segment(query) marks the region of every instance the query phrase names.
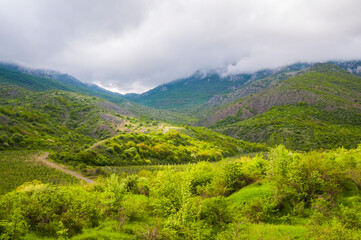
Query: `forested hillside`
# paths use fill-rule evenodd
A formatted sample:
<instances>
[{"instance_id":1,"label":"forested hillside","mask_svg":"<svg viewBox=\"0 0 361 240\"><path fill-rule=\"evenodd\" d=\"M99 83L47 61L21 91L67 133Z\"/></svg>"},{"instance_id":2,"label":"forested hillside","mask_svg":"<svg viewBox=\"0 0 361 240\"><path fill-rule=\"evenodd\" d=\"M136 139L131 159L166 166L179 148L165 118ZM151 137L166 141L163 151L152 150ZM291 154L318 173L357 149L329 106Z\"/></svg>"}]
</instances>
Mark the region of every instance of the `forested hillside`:
<instances>
[{"instance_id":1,"label":"forested hillside","mask_svg":"<svg viewBox=\"0 0 361 240\"><path fill-rule=\"evenodd\" d=\"M235 100L239 95L238 91L250 92L254 90L252 83L258 80L264 79L268 77L275 81L288 78L289 74L296 74L296 72L310 66L310 64L304 63L299 63L273 70L270 69L257 71L258 72L231 75L227 75L224 69L198 71L191 76L187 78L177 80L164 84L142 94L129 94L124 96L128 99L147 106L160 109L165 109L177 112L190 113L195 116L199 116L204 109L201 107L212 105L218 105L224 102Z\"/></svg>"},{"instance_id":2,"label":"forested hillside","mask_svg":"<svg viewBox=\"0 0 361 240\"><path fill-rule=\"evenodd\" d=\"M235 74L227 74L225 69L206 70L198 71L189 77L163 84L141 94L126 94L124 97L132 101L154 108L186 113L190 116L202 118L216 111L219 107L243 97L256 93L271 87L291 77L307 72L314 63L295 63L295 64L284 66L274 69L267 69L254 72ZM360 76L361 72L361 61L331 61L330 63L334 64L353 74Z\"/></svg>"},{"instance_id":3,"label":"forested hillside","mask_svg":"<svg viewBox=\"0 0 361 240\"><path fill-rule=\"evenodd\" d=\"M272 145L277 144L285 144L292 148L305 150L321 148L331 148L339 146L354 147L360 142L361 99L360 95L361 87L361 78L354 75L332 64L316 64L307 72L283 81L277 85L248 97L242 98L220 109L203 122L207 125L216 130L232 136L257 142L267 142Z\"/></svg>"}]
</instances>

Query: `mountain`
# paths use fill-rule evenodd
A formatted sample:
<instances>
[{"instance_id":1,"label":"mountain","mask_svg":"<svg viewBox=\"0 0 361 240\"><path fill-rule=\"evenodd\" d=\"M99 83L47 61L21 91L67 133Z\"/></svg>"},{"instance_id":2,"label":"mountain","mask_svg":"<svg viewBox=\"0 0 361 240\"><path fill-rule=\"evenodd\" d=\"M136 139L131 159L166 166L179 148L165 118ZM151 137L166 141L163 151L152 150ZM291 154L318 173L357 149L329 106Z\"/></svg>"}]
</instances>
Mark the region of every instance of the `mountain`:
<instances>
[{"instance_id":1,"label":"mountain","mask_svg":"<svg viewBox=\"0 0 361 240\"><path fill-rule=\"evenodd\" d=\"M199 119L179 113L170 112L165 110L151 108L126 100L123 95L106 90L96 85L91 85L83 83L80 81L69 75L50 70L31 69L16 64L8 63L0 63L0 84L7 85L15 85L32 91L41 92L51 90L61 90L70 92L79 93L101 98L117 105L118 111L120 107L122 114L129 116L137 116L153 120L163 121L181 124L187 123L188 124L192 124L200 120Z\"/></svg>"},{"instance_id":2,"label":"mountain","mask_svg":"<svg viewBox=\"0 0 361 240\"><path fill-rule=\"evenodd\" d=\"M130 100L146 106L154 107L155 108L181 112L187 112L192 109L208 102L214 95L225 94L239 88L249 81L270 75L273 72L266 70L251 74L242 74L223 77L221 72L213 71L208 72L206 71L199 71L189 77L161 85L143 94L128 94L124 96Z\"/></svg>"},{"instance_id":3,"label":"mountain","mask_svg":"<svg viewBox=\"0 0 361 240\"><path fill-rule=\"evenodd\" d=\"M250 74L241 74L222 77L221 71L199 71L190 78L178 80L161 86L141 95L130 94L125 97L138 102L137 104L116 93L112 93L96 86L89 86L68 75L51 71L26 69L15 65L0 65L0 83L6 91L4 104L14 106L20 102L25 103L30 100L29 96L44 97L43 103L39 100L39 104L34 107L36 111L30 114L33 119L37 111L43 112L47 97L51 96L50 109L60 104L55 92L68 95L64 99L74 99L76 94L81 99L87 99L88 104L67 102L66 107L55 108L61 115L55 125L49 125L56 133L60 125L74 113L70 106L74 106L80 112L84 109L96 109L97 114L103 111L103 115L89 115L88 118L101 120L91 129L98 129L106 109L122 116L137 117L142 124L157 121L172 123L204 126L233 137L254 142L261 142L273 145L280 143L287 144L290 148L305 150L316 148L331 148L335 146L353 147L361 141L360 134L360 78L350 72L357 73L360 62L338 62L341 68L332 63L318 64L299 63L273 70L265 70ZM90 129L85 130L87 137L95 137L99 140L115 136L117 130L106 124L102 125L103 133L90 135ZM69 130L79 134L85 134L78 129L80 125L87 126L89 122L73 122L67 123ZM7 123L12 118L4 115L1 120ZM118 118L109 117L117 122L124 122ZM10 137L17 131L9 132L6 137ZM49 114L42 118L49 120ZM11 89L17 85L19 89ZM79 115L78 121L83 118ZM21 123L22 119L16 119Z\"/></svg>"},{"instance_id":4,"label":"mountain","mask_svg":"<svg viewBox=\"0 0 361 240\"><path fill-rule=\"evenodd\" d=\"M192 76L163 84L153 89L141 94L126 94L124 97L129 100L149 107L177 112L181 112L193 117L202 118L211 113L215 112L218 108L238 99L271 87L280 82L296 75L303 73L305 69L313 65L315 63L297 63L290 65L281 67L274 69L266 69L250 73L244 73L233 75L225 75L226 69L204 70L195 72ZM361 76L361 61L336 61L330 62L356 75Z\"/></svg>"},{"instance_id":5,"label":"mountain","mask_svg":"<svg viewBox=\"0 0 361 240\"><path fill-rule=\"evenodd\" d=\"M297 63L289 66L278 68L277 70L273 70L274 73L266 77L252 80L248 82L239 88L229 93L221 95L215 95L206 103L196 109L192 113L201 119L203 119L212 114L224 106L238 99L261 91L270 88L280 82L291 77L304 73L312 64L306 63Z\"/></svg>"},{"instance_id":6,"label":"mountain","mask_svg":"<svg viewBox=\"0 0 361 240\"><path fill-rule=\"evenodd\" d=\"M24 73L18 70L18 66L10 64L0 64L0 83L8 85L14 85L26 88L30 90L37 91L44 91L52 89L56 89L70 91L75 91L76 87L51 79L36 76Z\"/></svg>"},{"instance_id":7,"label":"mountain","mask_svg":"<svg viewBox=\"0 0 361 240\"><path fill-rule=\"evenodd\" d=\"M43 91L55 89L67 91L77 92L94 96L99 97L106 99L115 103L123 103L125 100L121 94L115 93L101 88L94 85L90 85L83 83L70 75L61 73L51 70L30 69L16 64L4 63L0 63L0 83L6 84L10 84L19 86L24 87L31 90L38 91Z\"/></svg>"},{"instance_id":8,"label":"mountain","mask_svg":"<svg viewBox=\"0 0 361 240\"><path fill-rule=\"evenodd\" d=\"M346 70L351 73L360 77L361 77L361 61L355 60L353 61L329 61L331 62L328 62L336 65Z\"/></svg>"},{"instance_id":9,"label":"mountain","mask_svg":"<svg viewBox=\"0 0 361 240\"><path fill-rule=\"evenodd\" d=\"M339 146L354 147L361 141L361 78L350 73L334 64L328 63L323 64L317 63L303 73L280 82L269 88L239 99L224 106L203 120L202 124L213 129L234 137L257 142L267 142L272 145L279 143L292 145L292 148L306 150L316 148L330 148Z\"/></svg>"},{"instance_id":10,"label":"mountain","mask_svg":"<svg viewBox=\"0 0 361 240\"><path fill-rule=\"evenodd\" d=\"M240 89L244 88L257 80L264 79L272 75L278 74L277 78L284 79L292 72L298 71L302 69L310 66L310 64L304 63L299 63L273 70L269 69L262 70L252 73L247 73L232 75L224 75L226 70L222 70L198 71L189 77L161 85L149 91L142 94L129 94L125 95L126 98L137 103L155 108L188 113L195 116L199 116L201 111L209 105L218 105L229 100L235 100L237 97L231 94Z\"/></svg>"}]
</instances>

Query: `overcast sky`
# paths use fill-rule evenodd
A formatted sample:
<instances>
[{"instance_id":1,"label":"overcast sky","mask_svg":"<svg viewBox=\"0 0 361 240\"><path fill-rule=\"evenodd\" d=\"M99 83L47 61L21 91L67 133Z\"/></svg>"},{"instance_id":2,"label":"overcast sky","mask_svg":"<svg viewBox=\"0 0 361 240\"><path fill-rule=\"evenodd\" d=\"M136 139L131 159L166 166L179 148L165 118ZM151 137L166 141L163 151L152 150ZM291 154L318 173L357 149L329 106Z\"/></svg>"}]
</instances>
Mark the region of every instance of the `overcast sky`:
<instances>
[{"instance_id":1,"label":"overcast sky","mask_svg":"<svg viewBox=\"0 0 361 240\"><path fill-rule=\"evenodd\" d=\"M361 59L361 0L182 0L4 0L0 0L0 61L8 61L35 68L47 68L70 74L84 82L101 84L101 86L122 92L143 92L162 83L188 76L199 69L226 68L230 74L257 70L263 68L272 68L300 61L313 62L317 61Z\"/></svg>"}]
</instances>

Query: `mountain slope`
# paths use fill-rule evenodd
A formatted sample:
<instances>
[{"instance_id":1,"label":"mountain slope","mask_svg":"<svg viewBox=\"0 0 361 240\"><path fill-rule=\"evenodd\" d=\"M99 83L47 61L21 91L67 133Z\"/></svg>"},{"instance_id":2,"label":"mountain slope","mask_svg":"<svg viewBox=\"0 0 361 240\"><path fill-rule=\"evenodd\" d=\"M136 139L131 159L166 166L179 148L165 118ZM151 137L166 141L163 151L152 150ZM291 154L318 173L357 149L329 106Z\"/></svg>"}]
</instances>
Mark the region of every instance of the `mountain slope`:
<instances>
[{"instance_id":1,"label":"mountain slope","mask_svg":"<svg viewBox=\"0 0 361 240\"><path fill-rule=\"evenodd\" d=\"M155 109L137 104L125 99L121 94L108 91L95 85L88 85L83 83L69 75L50 70L43 70L26 68L16 64L0 63L0 84L7 85L13 85L25 88L26 89L39 92L50 90L60 90L84 94L101 98L116 104L117 105L116 110L122 114L128 116L137 116L153 120L163 121L180 124L185 124L183 123L191 124L200 120L180 113L175 113L164 110Z\"/></svg>"},{"instance_id":2,"label":"mountain slope","mask_svg":"<svg viewBox=\"0 0 361 240\"><path fill-rule=\"evenodd\" d=\"M328 147L331 142L337 145L354 146L361 141L360 135L361 117L361 78L354 75L330 63L316 64L306 73L288 79L270 88L228 104L204 120L203 124L221 132L244 139L256 141L272 142L275 133L279 135L279 143L285 143L287 138L302 139L312 135L318 131L318 135L322 135L322 141L316 145L318 139L311 137L307 144L303 141L297 141L302 145L296 146L300 149L312 148L313 143L317 147ZM352 143L348 143L347 136L352 135ZM284 111L288 112L285 118ZM308 128L306 132L301 131Z\"/></svg>"},{"instance_id":3,"label":"mountain slope","mask_svg":"<svg viewBox=\"0 0 361 240\"><path fill-rule=\"evenodd\" d=\"M40 92L35 92L16 86L0 85L0 134L2 137L2 147L6 149L27 147L35 149L65 147L77 147L82 144L89 143L116 135L116 124L125 121L126 117L122 115L124 111L116 105L99 98L94 97L78 93L55 90ZM13 139L15 135L18 139Z\"/></svg>"},{"instance_id":4,"label":"mountain slope","mask_svg":"<svg viewBox=\"0 0 361 240\"><path fill-rule=\"evenodd\" d=\"M132 101L148 106L156 108L182 112L188 112L192 109L208 102L214 95L225 94L241 87L247 82L272 74L272 71L268 70L264 70L253 74L245 74L233 75L222 78L221 74L215 71L205 72L199 71L188 78L177 80L157 87L145 93L139 95L135 94L127 94L125 97Z\"/></svg>"},{"instance_id":5,"label":"mountain slope","mask_svg":"<svg viewBox=\"0 0 361 240\"><path fill-rule=\"evenodd\" d=\"M16 64L2 63L0 65L0 83L7 84L15 85L36 91L43 91L55 89L67 91L77 92L94 96L103 98L118 104L125 101L121 94L111 92L101 88L90 85L85 84L80 81L69 75L50 70L43 70L26 68Z\"/></svg>"},{"instance_id":6,"label":"mountain slope","mask_svg":"<svg viewBox=\"0 0 361 240\"><path fill-rule=\"evenodd\" d=\"M312 65L304 62L295 64L280 68L274 71L275 73L263 78L255 79L249 81L245 84L239 88L229 93L221 95L215 95L206 103L191 112L201 119L215 112L219 109L232 102L238 99L261 91L270 88L279 83L291 77L296 76L305 72Z\"/></svg>"},{"instance_id":7,"label":"mountain slope","mask_svg":"<svg viewBox=\"0 0 361 240\"><path fill-rule=\"evenodd\" d=\"M286 67L282 67L278 69L270 70L271 69L262 70L252 73L247 73L223 76L224 70L199 71L187 78L182 79L170 82L157 87L143 94L128 94L124 96L130 100L144 105L156 108L188 113L194 116L200 116L212 109L216 106L223 103L229 102L238 98L239 93L235 92L248 86L255 81L266 78L275 74L273 80L282 80L288 78L291 72L296 72L311 65L304 63L298 63Z\"/></svg>"},{"instance_id":8,"label":"mountain slope","mask_svg":"<svg viewBox=\"0 0 361 240\"><path fill-rule=\"evenodd\" d=\"M44 91L48 90L55 89L70 91L74 91L74 87L51 79L47 79L23 73L14 69L9 68L2 65L0 65L0 83L8 85L14 85L26 88L35 91Z\"/></svg>"},{"instance_id":9,"label":"mountain slope","mask_svg":"<svg viewBox=\"0 0 361 240\"><path fill-rule=\"evenodd\" d=\"M221 69L205 71L198 71L190 77L170 82L159 86L149 91L142 94L126 94L125 98L143 105L154 108L185 113L190 116L201 118L214 112L220 107L238 99L258 92L271 87L280 82L294 76L304 73L305 69L313 65L313 63L296 63L291 65L281 67L274 69L268 69L255 72L224 76L226 69ZM361 75L361 61L339 61L337 62L330 62L356 75Z\"/></svg>"},{"instance_id":10,"label":"mountain slope","mask_svg":"<svg viewBox=\"0 0 361 240\"><path fill-rule=\"evenodd\" d=\"M336 65L351 73L360 77L361 77L361 61L355 60L353 61L330 61L329 63L335 64Z\"/></svg>"}]
</instances>

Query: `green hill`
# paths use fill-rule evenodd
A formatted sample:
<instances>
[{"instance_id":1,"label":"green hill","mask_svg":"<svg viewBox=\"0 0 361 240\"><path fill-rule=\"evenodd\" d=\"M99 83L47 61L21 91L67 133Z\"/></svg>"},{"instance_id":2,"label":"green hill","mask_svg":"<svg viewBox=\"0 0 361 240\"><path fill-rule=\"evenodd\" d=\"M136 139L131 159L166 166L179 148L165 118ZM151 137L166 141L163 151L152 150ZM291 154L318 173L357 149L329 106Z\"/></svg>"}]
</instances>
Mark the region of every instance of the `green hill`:
<instances>
[{"instance_id":1,"label":"green hill","mask_svg":"<svg viewBox=\"0 0 361 240\"><path fill-rule=\"evenodd\" d=\"M185 127L162 126L140 128L130 131L121 133L104 141L99 142L88 148L80 152L60 153L53 155L54 159L58 159L75 164L84 163L99 166L113 166L163 164L177 164L192 163L202 161L218 161L226 157L234 156L242 153L253 152L267 151L266 145L256 144L234 139L204 128L192 127Z\"/></svg>"},{"instance_id":2,"label":"green hill","mask_svg":"<svg viewBox=\"0 0 361 240\"><path fill-rule=\"evenodd\" d=\"M56 90L41 92L33 92L20 87L1 85L0 96L0 149L45 149L54 151L53 158L63 162L78 164L82 163L94 165L127 165L157 163L178 163L198 161L202 160L213 161L243 152L266 150L263 145L251 144L236 140L205 129L192 128L192 130L179 126L174 126L159 122L123 115L123 109L116 105L103 99L78 93ZM172 135L169 131L173 129L179 133ZM176 144L179 140L182 144Z\"/></svg>"},{"instance_id":3,"label":"green hill","mask_svg":"<svg viewBox=\"0 0 361 240\"><path fill-rule=\"evenodd\" d=\"M220 109L203 122L213 129L241 139L259 142L267 142L271 144L286 143L292 144L293 148L298 149L331 148L335 146L355 147L361 140L361 78L354 75L332 64L316 64L305 73L285 80L271 88L262 91L250 96L235 101Z\"/></svg>"},{"instance_id":4,"label":"green hill","mask_svg":"<svg viewBox=\"0 0 361 240\"><path fill-rule=\"evenodd\" d=\"M122 109L116 105L99 98L77 93L55 90L40 92L33 92L20 87L1 85L0 96L0 134L2 137L2 148L19 148L24 147L33 149L44 148L61 148L67 146L71 146L75 143L80 145L116 135L116 124L125 120ZM15 140L16 136L20 139Z\"/></svg>"}]
</instances>

